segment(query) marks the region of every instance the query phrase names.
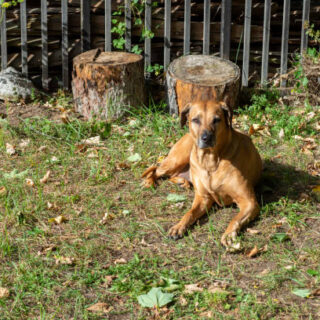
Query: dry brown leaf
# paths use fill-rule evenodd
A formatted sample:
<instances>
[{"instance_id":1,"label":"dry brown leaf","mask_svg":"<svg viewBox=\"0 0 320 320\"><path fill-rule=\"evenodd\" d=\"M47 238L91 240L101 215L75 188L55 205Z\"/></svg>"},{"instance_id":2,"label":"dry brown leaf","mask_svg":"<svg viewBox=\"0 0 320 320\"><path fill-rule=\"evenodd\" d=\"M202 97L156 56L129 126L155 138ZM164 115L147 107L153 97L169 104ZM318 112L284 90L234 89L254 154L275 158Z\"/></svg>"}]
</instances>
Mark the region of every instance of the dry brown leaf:
<instances>
[{"instance_id":1,"label":"dry brown leaf","mask_svg":"<svg viewBox=\"0 0 320 320\"><path fill-rule=\"evenodd\" d=\"M179 302L181 306L186 306L188 303L184 296L182 295L181 297L180 295Z\"/></svg>"},{"instance_id":2,"label":"dry brown leaf","mask_svg":"<svg viewBox=\"0 0 320 320\"><path fill-rule=\"evenodd\" d=\"M32 187L34 187L34 183L32 179L26 178L25 182L26 181L27 186Z\"/></svg>"},{"instance_id":3,"label":"dry brown leaf","mask_svg":"<svg viewBox=\"0 0 320 320\"><path fill-rule=\"evenodd\" d=\"M58 208L56 204L55 203L47 202L47 209L52 210L57 210Z\"/></svg>"},{"instance_id":4,"label":"dry brown leaf","mask_svg":"<svg viewBox=\"0 0 320 320\"><path fill-rule=\"evenodd\" d=\"M114 308L111 306L109 306L105 303L101 303L99 302L87 308L88 311L100 313L108 313Z\"/></svg>"},{"instance_id":5,"label":"dry brown leaf","mask_svg":"<svg viewBox=\"0 0 320 320\"><path fill-rule=\"evenodd\" d=\"M10 155L14 155L16 152L15 147L9 143L6 143L6 153Z\"/></svg>"},{"instance_id":6,"label":"dry brown leaf","mask_svg":"<svg viewBox=\"0 0 320 320\"><path fill-rule=\"evenodd\" d=\"M40 179L40 183L45 184L48 180L50 176L51 172L49 169L44 176L44 177Z\"/></svg>"},{"instance_id":7,"label":"dry brown leaf","mask_svg":"<svg viewBox=\"0 0 320 320\"><path fill-rule=\"evenodd\" d=\"M209 286L208 291L210 293L216 294L215 293L221 294L225 294L229 295L230 293L229 291L225 290L222 288L218 286L213 285Z\"/></svg>"},{"instance_id":8,"label":"dry brown leaf","mask_svg":"<svg viewBox=\"0 0 320 320\"><path fill-rule=\"evenodd\" d=\"M60 116L61 121L66 124L70 122L68 115L68 113L64 111Z\"/></svg>"},{"instance_id":9,"label":"dry brown leaf","mask_svg":"<svg viewBox=\"0 0 320 320\"><path fill-rule=\"evenodd\" d=\"M185 285L185 288L184 293L188 294L192 294L194 292L202 292L203 290L203 288L199 287L199 284L188 284L190 285Z\"/></svg>"},{"instance_id":10,"label":"dry brown leaf","mask_svg":"<svg viewBox=\"0 0 320 320\"><path fill-rule=\"evenodd\" d=\"M256 130L255 132L253 125L251 125L248 131L248 135L250 136L255 134Z\"/></svg>"},{"instance_id":11,"label":"dry brown leaf","mask_svg":"<svg viewBox=\"0 0 320 320\"><path fill-rule=\"evenodd\" d=\"M30 139L24 139L19 143L19 147L22 149L25 149L30 143Z\"/></svg>"},{"instance_id":12,"label":"dry brown leaf","mask_svg":"<svg viewBox=\"0 0 320 320\"><path fill-rule=\"evenodd\" d=\"M121 171L126 169L130 169L131 166L129 166L131 165L125 162L119 162L121 163L117 163L115 166L115 167L117 171Z\"/></svg>"},{"instance_id":13,"label":"dry brown leaf","mask_svg":"<svg viewBox=\"0 0 320 320\"><path fill-rule=\"evenodd\" d=\"M5 195L7 192L6 188L3 186L1 186L0 189L0 196L3 195Z\"/></svg>"},{"instance_id":14,"label":"dry brown leaf","mask_svg":"<svg viewBox=\"0 0 320 320\"><path fill-rule=\"evenodd\" d=\"M41 152L47 149L47 146L40 146L38 149L39 152Z\"/></svg>"},{"instance_id":15,"label":"dry brown leaf","mask_svg":"<svg viewBox=\"0 0 320 320\"><path fill-rule=\"evenodd\" d=\"M82 140L81 143L84 144L92 146L93 145L100 145L100 136L94 136L96 137L92 137L87 139Z\"/></svg>"},{"instance_id":16,"label":"dry brown leaf","mask_svg":"<svg viewBox=\"0 0 320 320\"><path fill-rule=\"evenodd\" d=\"M0 287L0 300L1 298L5 298L9 297L10 293L9 289L2 287Z\"/></svg>"},{"instance_id":17,"label":"dry brown leaf","mask_svg":"<svg viewBox=\"0 0 320 320\"><path fill-rule=\"evenodd\" d=\"M48 222L51 223L58 224L62 224L64 222L68 221L66 217L62 215L60 215L54 218L49 219Z\"/></svg>"},{"instance_id":18,"label":"dry brown leaf","mask_svg":"<svg viewBox=\"0 0 320 320\"><path fill-rule=\"evenodd\" d=\"M109 276L105 276L104 280L103 280L106 288L107 287L108 287L112 284L113 280L117 277L114 275L107 275Z\"/></svg>"},{"instance_id":19,"label":"dry brown leaf","mask_svg":"<svg viewBox=\"0 0 320 320\"><path fill-rule=\"evenodd\" d=\"M320 288L313 290L311 294L313 296L320 296Z\"/></svg>"},{"instance_id":20,"label":"dry brown leaf","mask_svg":"<svg viewBox=\"0 0 320 320\"><path fill-rule=\"evenodd\" d=\"M55 262L58 266L59 264L66 265L74 265L75 261L75 259L74 258L66 257L60 256L62 257L55 257Z\"/></svg>"},{"instance_id":21,"label":"dry brown leaf","mask_svg":"<svg viewBox=\"0 0 320 320\"><path fill-rule=\"evenodd\" d=\"M265 275L269 273L271 271L268 269L264 269L261 273L260 271L260 275Z\"/></svg>"},{"instance_id":22,"label":"dry brown leaf","mask_svg":"<svg viewBox=\"0 0 320 320\"><path fill-rule=\"evenodd\" d=\"M114 264L127 264L127 260L123 258L119 258L121 259L116 259L114 262Z\"/></svg>"},{"instance_id":23,"label":"dry brown leaf","mask_svg":"<svg viewBox=\"0 0 320 320\"><path fill-rule=\"evenodd\" d=\"M82 143L81 144L77 144L76 147L76 153L84 153L87 149L88 146L86 144Z\"/></svg>"},{"instance_id":24,"label":"dry brown leaf","mask_svg":"<svg viewBox=\"0 0 320 320\"><path fill-rule=\"evenodd\" d=\"M99 224L103 224L103 225L107 223L107 222L112 220L116 217L114 215L107 212L103 215L105 216L99 221Z\"/></svg>"},{"instance_id":25,"label":"dry brown leaf","mask_svg":"<svg viewBox=\"0 0 320 320\"><path fill-rule=\"evenodd\" d=\"M254 257L259 253L259 248L258 250L257 246L256 246L252 249L251 250L247 255L249 258L253 258Z\"/></svg>"},{"instance_id":26,"label":"dry brown leaf","mask_svg":"<svg viewBox=\"0 0 320 320\"><path fill-rule=\"evenodd\" d=\"M247 232L251 234L260 234L261 232L262 231L250 228L247 228Z\"/></svg>"},{"instance_id":27,"label":"dry brown leaf","mask_svg":"<svg viewBox=\"0 0 320 320\"><path fill-rule=\"evenodd\" d=\"M213 312L211 311L206 311L201 313L200 312L200 316L206 318L213 319Z\"/></svg>"},{"instance_id":28,"label":"dry brown leaf","mask_svg":"<svg viewBox=\"0 0 320 320\"><path fill-rule=\"evenodd\" d=\"M57 246L55 245L50 245L50 246L43 248L37 252L38 256L46 254L48 252L50 252L56 250Z\"/></svg>"}]
</instances>

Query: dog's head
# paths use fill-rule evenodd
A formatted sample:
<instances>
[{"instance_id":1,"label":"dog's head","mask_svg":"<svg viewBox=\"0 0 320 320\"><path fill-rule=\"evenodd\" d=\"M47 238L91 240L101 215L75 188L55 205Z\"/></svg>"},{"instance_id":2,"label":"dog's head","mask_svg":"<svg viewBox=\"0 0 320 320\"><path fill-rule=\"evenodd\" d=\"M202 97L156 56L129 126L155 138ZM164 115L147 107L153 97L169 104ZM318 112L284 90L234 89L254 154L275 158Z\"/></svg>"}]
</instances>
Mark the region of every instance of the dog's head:
<instances>
[{"instance_id":1,"label":"dog's head","mask_svg":"<svg viewBox=\"0 0 320 320\"><path fill-rule=\"evenodd\" d=\"M232 124L232 111L224 102L202 101L201 101L186 105L181 113L181 126L184 126L189 118L189 130L197 145L200 149L204 149L214 147L219 141L223 141L227 131L231 130Z\"/></svg>"}]
</instances>

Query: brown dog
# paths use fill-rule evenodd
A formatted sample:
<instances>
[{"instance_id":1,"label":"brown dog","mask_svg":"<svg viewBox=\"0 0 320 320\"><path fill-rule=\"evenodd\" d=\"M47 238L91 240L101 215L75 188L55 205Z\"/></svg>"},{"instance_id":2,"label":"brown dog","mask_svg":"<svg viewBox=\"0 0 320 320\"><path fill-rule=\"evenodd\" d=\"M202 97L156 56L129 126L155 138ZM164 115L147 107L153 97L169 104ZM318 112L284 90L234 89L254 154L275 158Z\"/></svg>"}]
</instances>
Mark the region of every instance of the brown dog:
<instances>
[{"instance_id":1,"label":"brown dog","mask_svg":"<svg viewBox=\"0 0 320 320\"><path fill-rule=\"evenodd\" d=\"M229 205L235 202L241 210L232 220L221 238L221 242L224 246L232 248L236 239L237 234L243 225L254 219L259 212L259 206L256 199L253 187L259 180L262 167L261 159L250 138L232 128L232 112L223 102L199 101L199 102L187 105L181 115L181 125L185 124L189 114L189 133L182 137L173 147L167 157L158 167L154 166L146 170L143 174L146 186L153 186L159 177L169 176L171 181L188 186L188 172L195 190L195 197L191 208L176 225L169 230L169 236L176 239L183 235L186 229L210 209L214 202L221 206Z\"/></svg>"}]
</instances>

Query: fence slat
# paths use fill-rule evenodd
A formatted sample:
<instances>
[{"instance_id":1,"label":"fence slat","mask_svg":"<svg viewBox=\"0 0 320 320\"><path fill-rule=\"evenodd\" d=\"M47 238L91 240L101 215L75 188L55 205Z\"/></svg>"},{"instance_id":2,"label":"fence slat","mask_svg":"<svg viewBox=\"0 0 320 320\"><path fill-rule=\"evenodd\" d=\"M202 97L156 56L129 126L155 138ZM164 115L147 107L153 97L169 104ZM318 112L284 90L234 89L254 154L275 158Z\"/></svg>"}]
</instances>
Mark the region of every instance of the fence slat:
<instances>
[{"instance_id":1,"label":"fence slat","mask_svg":"<svg viewBox=\"0 0 320 320\"><path fill-rule=\"evenodd\" d=\"M290 19L290 0L284 0L283 13L282 35L281 48L281 57L280 74L282 75L286 73L287 72L288 52L288 47ZM281 82L281 87L285 87L286 85L286 80L283 79Z\"/></svg>"},{"instance_id":2,"label":"fence slat","mask_svg":"<svg viewBox=\"0 0 320 320\"><path fill-rule=\"evenodd\" d=\"M91 0L82 0L80 1L81 11L81 50L82 52L86 51L90 49L91 36L90 23Z\"/></svg>"},{"instance_id":3,"label":"fence slat","mask_svg":"<svg viewBox=\"0 0 320 320\"><path fill-rule=\"evenodd\" d=\"M149 37L145 37L144 45L145 45L144 56L145 70L151 63L151 38ZM145 13L145 29L151 31L151 22L152 24L151 15L151 8L152 0L146 0ZM149 76L148 72L147 74L147 78Z\"/></svg>"},{"instance_id":4,"label":"fence slat","mask_svg":"<svg viewBox=\"0 0 320 320\"><path fill-rule=\"evenodd\" d=\"M164 70L167 70L167 68L170 62L170 51L171 43L170 45L171 39L171 0L165 0L165 20L164 25L165 23L164 30Z\"/></svg>"},{"instance_id":5,"label":"fence slat","mask_svg":"<svg viewBox=\"0 0 320 320\"><path fill-rule=\"evenodd\" d=\"M308 22L309 22L310 10L310 0L304 0L303 3L302 23L301 40L301 47L300 51L301 55L307 48L308 42L308 36L306 33L305 23Z\"/></svg>"},{"instance_id":6,"label":"fence slat","mask_svg":"<svg viewBox=\"0 0 320 320\"><path fill-rule=\"evenodd\" d=\"M262 55L261 76L261 85L265 85L267 81L268 77L268 73L269 53L270 31L271 11L271 0L265 0L264 9L264 13L263 34L263 40Z\"/></svg>"},{"instance_id":7,"label":"fence slat","mask_svg":"<svg viewBox=\"0 0 320 320\"><path fill-rule=\"evenodd\" d=\"M209 54L210 48L210 7L211 1L209 0L204 0L204 12L203 31L203 54Z\"/></svg>"},{"instance_id":8,"label":"fence slat","mask_svg":"<svg viewBox=\"0 0 320 320\"><path fill-rule=\"evenodd\" d=\"M20 14L21 34L21 57L22 73L26 78L28 75L28 68L27 55L28 57L27 48L27 15L26 0L20 3Z\"/></svg>"},{"instance_id":9,"label":"fence slat","mask_svg":"<svg viewBox=\"0 0 320 320\"><path fill-rule=\"evenodd\" d=\"M251 24L251 18L252 0L246 0L245 5L245 9L244 30L244 34L243 55L243 59L242 78L242 86L248 86L249 65L250 49Z\"/></svg>"},{"instance_id":10,"label":"fence slat","mask_svg":"<svg viewBox=\"0 0 320 320\"><path fill-rule=\"evenodd\" d=\"M68 0L63 0L61 1L61 5L62 17L61 15L62 21L62 75L63 87L64 89L68 89L69 82L69 78L68 57Z\"/></svg>"},{"instance_id":11,"label":"fence slat","mask_svg":"<svg viewBox=\"0 0 320 320\"><path fill-rule=\"evenodd\" d=\"M184 45L183 49L184 55L188 55L190 52L190 34L191 16L191 0L185 0L184 13Z\"/></svg>"},{"instance_id":12,"label":"fence slat","mask_svg":"<svg viewBox=\"0 0 320 320\"><path fill-rule=\"evenodd\" d=\"M112 50L112 46L111 27L111 0L105 0L105 51L110 51Z\"/></svg>"},{"instance_id":13,"label":"fence slat","mask_svg":"<svg viewBox=\"0 0 320 320\"><path fill-rule=\"evenodd\" d=\"M131 0L125 0L125 30L126 28L125 35L125 47L126 51L130 52L131 50Z\"/></svg>"},{"instance_id":14,"label":"fence slat","mask_svg":"<svg viewBox=\"0 0 320 320\"><path fill-rule=\"evenodd\" d=\"M230 45L231 23L231 11L232 9L231 0L222 0L221 19L221 27L220 40L221 38L220 45L220 56L225 59L229 59L230 53Z\"/></svg>"},{"instance_id":15,"label":"fence slat","mask_svg":"<svg viewBox=\"0 0 320 320\"><path fill-rule=\"evenodd\" d=\"M6 21L6 9L1 9L0 7L0 18L1 20L2 18L0 27L1 41L1 68L2 70L6 68L7 66L7 40Z\"/></svg>"},{"instance_id":16,"label":"fence slat","mask_svg":"<svg viewBox=\"0 0 320 320\"><path fill-rule=\"evenodd\" d=\"M43 89L47 90L49 89L48 70L48 38L47 17L47 0L41 0L41 33L42 53L42 85Z\"/></svg>"}]
</instances>

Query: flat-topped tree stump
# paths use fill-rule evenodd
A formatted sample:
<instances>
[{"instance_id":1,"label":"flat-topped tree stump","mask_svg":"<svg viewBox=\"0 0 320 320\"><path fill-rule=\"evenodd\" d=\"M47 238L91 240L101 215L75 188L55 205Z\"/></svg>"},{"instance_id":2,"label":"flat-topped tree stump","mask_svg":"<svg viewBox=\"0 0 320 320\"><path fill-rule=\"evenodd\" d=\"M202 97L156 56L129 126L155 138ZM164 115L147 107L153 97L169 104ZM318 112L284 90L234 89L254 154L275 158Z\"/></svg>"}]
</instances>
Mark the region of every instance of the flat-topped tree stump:
<instances>
[{"instance_id":1,"label":"flat-topped tree stump","mask_svg":"<svg viewBox=\"0 0 320 320\"><path fill-rule=\"evenodd\" d=\"M137 107L143 105L145 101L144 64L142 56L130 53L120 52L103 52L99 49L95 49L86 52L75 57L73 61L72 84L72 91L76 110L85 117L89 119L95 117L102 119L115 119L120 117L131 107Z\"/></svg>"},{"instance_id":2,"label":"flat-topped tree stump","mask_svg":"<svg viewBox=\"0 0 320 320\"><path fill-rule=\"evenodd\" d=\"M167 92L167 96L171 114L180 114L186 104L201 100L208 100L223 101L233 108L237 100L240 86L240 70L238 66L228 60L223 59L209 55L189 55L178 58L169 65L166 77Z\"/></svg>"}]
</instances>

